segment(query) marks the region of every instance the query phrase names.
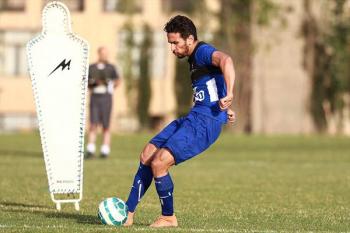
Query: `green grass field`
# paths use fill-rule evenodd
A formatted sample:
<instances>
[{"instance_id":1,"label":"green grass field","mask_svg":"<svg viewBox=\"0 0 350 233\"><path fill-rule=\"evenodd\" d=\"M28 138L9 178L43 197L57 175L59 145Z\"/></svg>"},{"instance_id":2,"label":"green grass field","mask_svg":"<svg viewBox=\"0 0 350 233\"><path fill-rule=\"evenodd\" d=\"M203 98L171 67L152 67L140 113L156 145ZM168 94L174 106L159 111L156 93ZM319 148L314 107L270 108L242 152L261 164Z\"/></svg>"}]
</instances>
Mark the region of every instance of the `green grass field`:
<instances>
[{"instance_id":1,"label":"green grass field","mask_svg":"<svg viewBox=\"0 0 350 233\"><path fill-rule=\"evenodd\" d=\"M144 144L151 136L147 134L120 136L113 136L112 157L106 160L95 159L84 162L84 195L80 212L76 212L72 205L62 205L62 212L57 212L54 205L50 200L43 158L38 134L10 134L0 136L0 232L220 232L350 232L350 139L343 137L293 137L285 136L275 137L222 135L214 146L198 157L172 169L171 173L175 184L175 210L181 227L174 229L153 230L147 227L160 213L159 202L153 184L139 206L135 221L135 225L131 228L112 227L101 225L96 216L99 202L107 197L114 196L126 199L138 164L138 156Z\"/></svg>"}]
</instances>

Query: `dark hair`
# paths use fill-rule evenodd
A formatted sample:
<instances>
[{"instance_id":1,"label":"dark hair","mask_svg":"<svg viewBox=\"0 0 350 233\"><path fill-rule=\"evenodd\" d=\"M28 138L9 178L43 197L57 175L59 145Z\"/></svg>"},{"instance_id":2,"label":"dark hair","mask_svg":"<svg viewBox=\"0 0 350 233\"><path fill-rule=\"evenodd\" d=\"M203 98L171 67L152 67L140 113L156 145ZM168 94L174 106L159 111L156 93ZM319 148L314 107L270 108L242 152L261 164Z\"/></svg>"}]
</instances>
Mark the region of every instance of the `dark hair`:
<instances>
[{"instance_id":1,"label":"dark hair","mask_svg":"<svg viewBox=\"0 0 350 233\"><path fill-rule=\"evenodd\" d=\"M192 20L185 16L179 15L177 15L169 20L165 25L164 27L164 31L168 33L180 33L180 34L183 39L187 39L190 35L193 35L195 41L196 39L197 41L197 33L196 28Z\"/></svg>"}]
</instances>

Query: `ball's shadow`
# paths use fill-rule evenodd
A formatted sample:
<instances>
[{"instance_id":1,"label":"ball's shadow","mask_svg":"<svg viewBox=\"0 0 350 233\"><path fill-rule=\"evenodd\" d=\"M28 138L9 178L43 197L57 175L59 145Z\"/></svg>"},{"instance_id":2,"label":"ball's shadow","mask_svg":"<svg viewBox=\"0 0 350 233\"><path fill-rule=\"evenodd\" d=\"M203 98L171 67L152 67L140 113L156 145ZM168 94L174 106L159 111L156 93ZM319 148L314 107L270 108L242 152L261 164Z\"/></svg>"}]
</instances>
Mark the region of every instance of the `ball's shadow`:
<instances>
[{"instance_id":1,"label":"ball's shadow","mask_svg":"<svg viewBox=\"0 0 350 233\"><path fill-rule=\"evenodd\" d=\"M44 215L48 218L57 218L68 219L72 219L76 220L77 223L95 225L101 225L101 223L97 217L97 216L83 214L75 213L74 213L54 212L52 213L47 213Z\"/></svg>"}]
</instances>

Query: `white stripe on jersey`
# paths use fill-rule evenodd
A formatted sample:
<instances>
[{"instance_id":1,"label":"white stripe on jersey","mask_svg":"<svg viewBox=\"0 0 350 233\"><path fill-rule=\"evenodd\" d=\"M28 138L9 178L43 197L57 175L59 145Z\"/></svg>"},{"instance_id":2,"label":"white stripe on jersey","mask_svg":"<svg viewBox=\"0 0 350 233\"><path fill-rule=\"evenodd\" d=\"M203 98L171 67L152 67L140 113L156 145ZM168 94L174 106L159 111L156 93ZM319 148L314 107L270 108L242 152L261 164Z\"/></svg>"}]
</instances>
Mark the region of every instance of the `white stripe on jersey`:
<instances>
[{"instance_id":1,"label":"white stripe on jersey","mask_svg":"<svg viewBox=\"0 0 350 233\"><path fill-rule=\"evenodd\" d=\"M216 78L213 78L206 82L206 83L210 98L210 102L214 102L219 100L218 95L217 85L215 79Z\"/></svg>"}]
</instances>

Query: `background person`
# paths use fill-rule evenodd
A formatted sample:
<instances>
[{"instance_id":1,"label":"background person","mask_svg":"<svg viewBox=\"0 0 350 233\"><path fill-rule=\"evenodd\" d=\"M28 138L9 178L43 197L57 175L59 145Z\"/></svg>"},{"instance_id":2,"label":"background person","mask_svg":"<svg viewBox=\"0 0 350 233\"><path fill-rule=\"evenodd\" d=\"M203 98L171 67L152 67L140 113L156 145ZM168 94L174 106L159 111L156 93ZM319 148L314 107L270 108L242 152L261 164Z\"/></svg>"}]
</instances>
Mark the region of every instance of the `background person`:
<instances>
[{"instance_id":1,"label":"background person","mask_svg":"<svg viewBox=\"0 0 350 233\"><path fill-rule=\"evenodd\" d=\"M119 85L120 81L118 73L115 67L108 62L108 51L106 47L98 47L98 61L89 67L89 75L88 82L90 93L90 125L88 138L88 142L86 150L86 158L90 158L93 157L96 151L96 141L98 126L101 125L103 130L103 139L100 151L100 156L103 158L107 158L110 153L110 117L112 109L113 91Z\"/></svg>"}]
</instances>

